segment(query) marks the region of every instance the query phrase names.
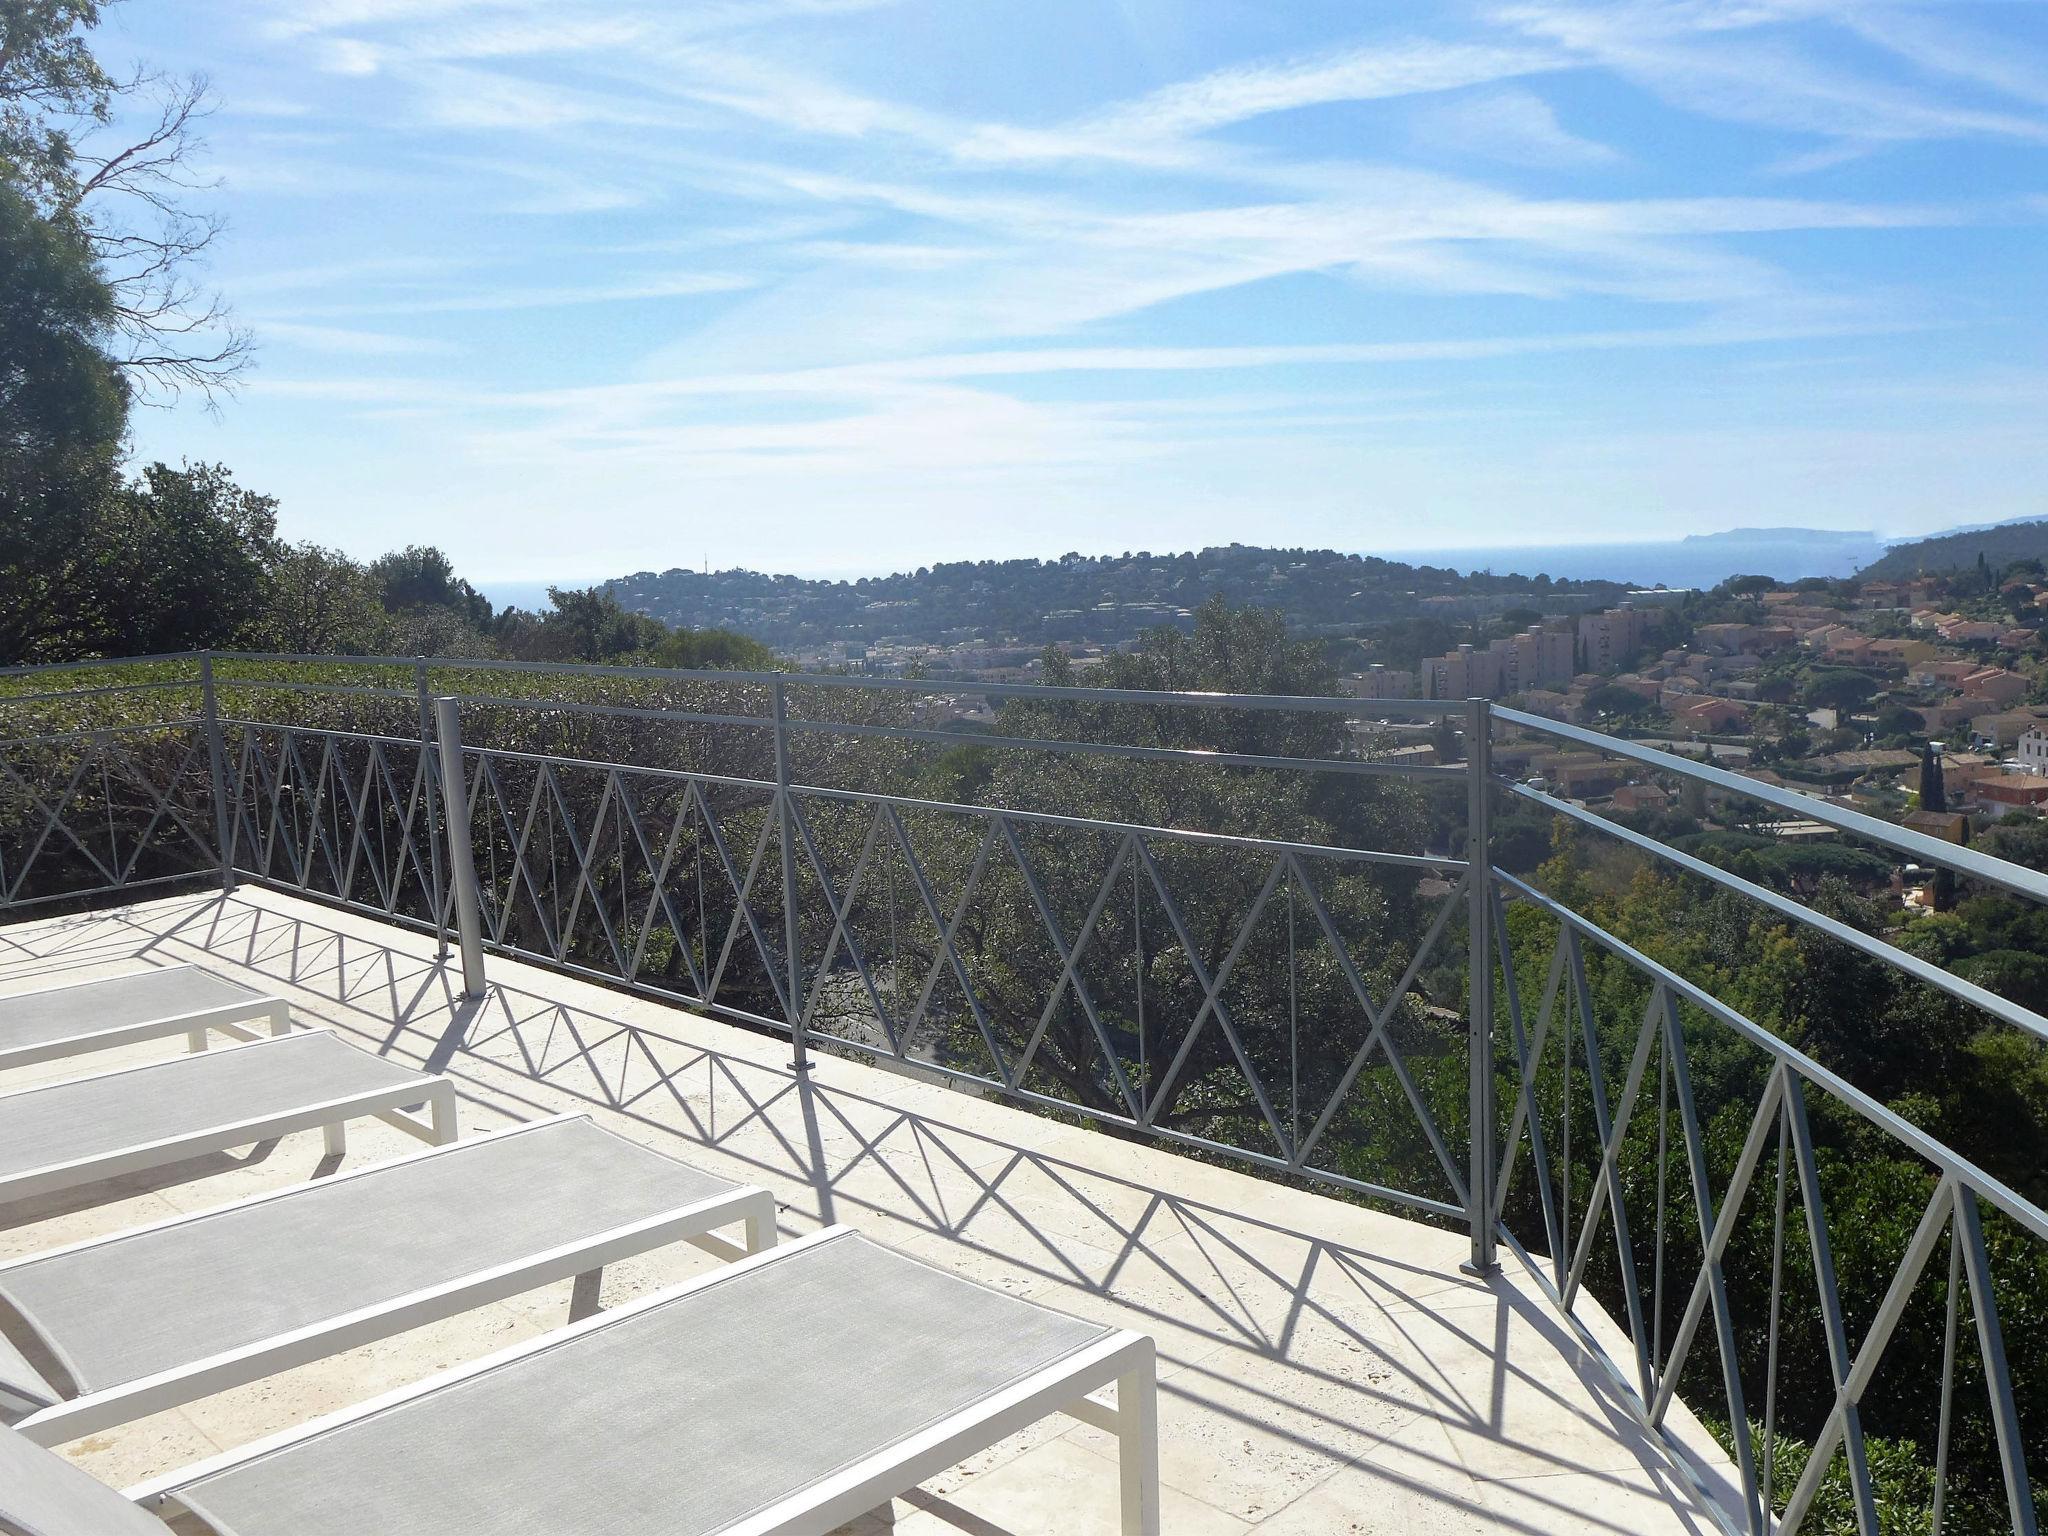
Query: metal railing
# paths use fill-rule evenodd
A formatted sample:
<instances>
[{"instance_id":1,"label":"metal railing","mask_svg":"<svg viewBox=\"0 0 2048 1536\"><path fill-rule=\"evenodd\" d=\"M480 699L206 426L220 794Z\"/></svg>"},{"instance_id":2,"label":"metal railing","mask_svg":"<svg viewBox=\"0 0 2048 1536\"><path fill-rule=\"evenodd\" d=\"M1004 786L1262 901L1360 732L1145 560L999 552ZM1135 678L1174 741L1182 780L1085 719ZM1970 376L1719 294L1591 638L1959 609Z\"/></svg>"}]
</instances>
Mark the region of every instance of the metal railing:
<instances>
[{"instance_id":1,"label":"metal railing","mask_svg":"<svg viewBox=\"0 0 2048 1536\"><path fill-rule=\"evenodd\" d=\"M1759 802L2030 901L2048 903L2048 876L1773 785L1485 701L1364 701L470 661L216 654L135 662L151 675L64 689L50 670L0 677L0 706L61 724L0 745L0 911L210 872L320 898L460 940L466 988L482 987L485 950L531 960L788 1035L801 1071L812 1047L853 1051L1048 1110L1396 1204L1467 1229L1476 1270L1508 1245L1576 1320L1595 1299L1628 1340L1615 1379L1643 1423L1664 1431L1680 1392L1720 1422L1739 1484L1727 1520L1736 1530L1915 1529L2037 1529L2022 1407L2048 1392L2048 1214L2031 1199L1704 983L1495 859L1495 819L1520 804L1897 974L2034 1042L2048 1041L2048 1018L1921 955L1568 799L1493 772L1497 738L1548 737L1720 795ZM1335 724L1417 720L1460 738L1463 763L1423 765L1359 755ZM1857 1158L1888 1160L1910 1231L1892 1250L1869 1241L1870 1212L1830 1210ZM963 689L1000 701L997 729L975 735L917 718L918 698ZM1893 1447L1917 1446L1927 1498L1900 1513ZM1415 846L1367 847L1327 829L1405 824ZM2022 1353L2009 1354L2001 1291L2022 1305ZM1032 770L963 789L987 764L1029 760ZM1316 834L1280 835L1281 811Z\"/></svg>"}]
</instances>

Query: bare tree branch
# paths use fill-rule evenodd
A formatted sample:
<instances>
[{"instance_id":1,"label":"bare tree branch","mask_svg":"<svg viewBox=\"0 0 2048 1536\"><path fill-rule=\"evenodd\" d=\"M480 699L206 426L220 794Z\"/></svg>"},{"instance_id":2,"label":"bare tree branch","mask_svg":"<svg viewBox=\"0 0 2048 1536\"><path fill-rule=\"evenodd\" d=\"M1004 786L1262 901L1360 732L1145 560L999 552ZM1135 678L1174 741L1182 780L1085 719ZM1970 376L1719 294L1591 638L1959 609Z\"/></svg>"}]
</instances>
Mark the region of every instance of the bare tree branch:
<instances>
[{"instance_id":1,"label":"bare tree branch","mask_svg":"<svg viewBox=\"0 0 2048 1536\"><path fill-rule=\"evenodd\" d=\"M211 410L252 362L251 339L220 294L198 280L211 247L226 225L216 214L190 207L191 198L214 190L219 182L196 169L207 146L198 129L214 106L209 84L203 75L175 77L144 71L117 83L99 75L83 84L46 85L34 79L8 82L9 60L0 52L0 108L18 114L30 108L46 119L37 141L63 162L44 176L46 212L80 230L116 298L109 351L142 403L164 405L196 390ZM153 100L154 120L138 138L101 150L96 143L111 133L109 102L123 97Z\"/></svg>"}]
</instances>

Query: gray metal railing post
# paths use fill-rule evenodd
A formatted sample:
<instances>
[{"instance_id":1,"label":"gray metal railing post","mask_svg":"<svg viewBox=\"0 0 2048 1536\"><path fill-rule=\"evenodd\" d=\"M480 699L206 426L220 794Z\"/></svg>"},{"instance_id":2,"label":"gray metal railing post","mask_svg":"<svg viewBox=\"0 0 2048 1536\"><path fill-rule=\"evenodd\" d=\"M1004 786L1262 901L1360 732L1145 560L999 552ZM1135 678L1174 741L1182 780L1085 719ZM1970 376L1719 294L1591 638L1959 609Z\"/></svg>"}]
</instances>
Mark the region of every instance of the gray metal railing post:
<instances>
[{"instance_id":1,"label":"gray metal railing post","mask_svg":"<svg viewBox=\"0 0 2048 1536\"><path fill-rule=\"evenodd\" d=\"M481 997L485 989L480 911L471 840L471 821L463 762L458 699L445 695L434 702L447 834L448 864L460 944L465 997Z\"/></svg>"},{"instance_id":2,"label":"gray metal railing post","mask_svg":"<svg viewBox=\"0 0 2048 1536\"><path fill-rule=\"evenodd\" d=\"M1468 829L1466 853L1468 875L1470 1164L1469 1185L1470 1271L1483 1274L1496 1268L1494 1220L1495 1146L1495 1077L1493 1023L1494 950L1490 818L1492 705L1488 699L1475 697L1468 701L1465 748L1468 783Z\"/></svg>"},{"instance_id":3,"label":"gray metal railing post","mask_svg":"<svg viewBox=\"0 0 2048 1536\"><path fill-rule=\"evenodd\" d=\"M796 901L796 857L788 748L788 718L784 683L779 676L771 684L776 785L776 802L780 849L786 959L787 1008L793 1044L792 1070L803 1073L810 1069L806 1044L799 923Z\"/></svg>"},{"instance_id":4,"label":"gray metal railing post","mask_svg":"<svg viewBox=\"0 0 2048 1536\"><path fill-rule=\"evenodd\" d=\"M439 959L445 960L449 953L446 919L446 899L439 837L435 835L439 821L439 765L432 744L436 736L433 705L429 688L429 671L425 658L416 658L414 666L419 718L421 770L423 780L430 869L430 893Z\"/></svg>"},{"instance_id":5,"label":"gray metal railing post","mask_svg":"<svg viewBox=\"0 0 2048 1536\"><path fill-rule=\"evenodd\" d=\"M226 775L226 764L211 653L200 657L200 678L202 693L202 710L207 739L218 857L223 893L232 893L236 885L231 844Z\"/></svg>"}]
</instances>

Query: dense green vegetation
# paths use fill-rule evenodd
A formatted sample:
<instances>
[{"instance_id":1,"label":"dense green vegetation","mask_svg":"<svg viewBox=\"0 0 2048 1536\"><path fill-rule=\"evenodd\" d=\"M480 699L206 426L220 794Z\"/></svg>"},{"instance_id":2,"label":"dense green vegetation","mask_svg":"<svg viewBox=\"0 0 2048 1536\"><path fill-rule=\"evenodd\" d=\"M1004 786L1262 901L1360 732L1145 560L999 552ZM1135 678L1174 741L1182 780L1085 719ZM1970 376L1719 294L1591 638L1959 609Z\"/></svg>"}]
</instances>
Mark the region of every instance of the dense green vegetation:
<instances>
[{"instance_id":1,"label":"dense green vegetation","mask_svg":"<svg viewBox=\"0 0 2048 1536\"><path fill-rule=\"evenodd\" d=\"M1577 594L1571 607L1598 606L1623 590L1612 583L1567 583L1543 576L1472 574L1331 551L1233 545L1175 554L1065 555L1055 560L958 562L854 581L817 580L747 571L638 573L605 584L626 606L680 625L729 627L784 650L843 639L866 643L897 636L927 641L1011 637L1030 644L1067 639L1116 640L1133 637L1215 597L1278 609L1299 631L1322 633L1427 614L1431 596L1473 600L1482 608L1522 602L1547 611L1565 591Z\"/></svg>"},{"instance_id":2,"label":"dense green vegetation","mask_svg":"<svg viewBox=\"0 0 2048 1536\"><path fill-rule=\"evenodd\" d=\"M2022 521L1971 531L1941 535L1893 547L1883 557L1858 573L1858 581L1900 580L1923 574L1943 574L1966 570L1983 562L1995 567L2021 560L2048 561L2048 521Z\"/></svg>"},{"instance_id":3,"label":"dense green vegetation","mask_svg":"<svg viewBox=\"0 0 2048 1536\"><path fill-rule=\"evenodd\" d=\"M737 634L681 632L623 609L600 592L556 592L550 613L495 613L436 550L416 546L364 564L339 551L277 538L275 499L239 485L225 465L126 462L129 413L137 403L185 389L228 391L247 359L247 342L220 301L196 289L192 276L218 225L189 205L199 144L189 129L206 104L204 82L145 75L124 86L100 67L87 40L102 11L98 0L39 0L0 9L0 527L0 666L219 646L348 653L424 653L576 661L643 659L669 665L769 665L773 653ZM139 150L99 143L119 105L159 113Z\"/></svg>"}]
</instances>

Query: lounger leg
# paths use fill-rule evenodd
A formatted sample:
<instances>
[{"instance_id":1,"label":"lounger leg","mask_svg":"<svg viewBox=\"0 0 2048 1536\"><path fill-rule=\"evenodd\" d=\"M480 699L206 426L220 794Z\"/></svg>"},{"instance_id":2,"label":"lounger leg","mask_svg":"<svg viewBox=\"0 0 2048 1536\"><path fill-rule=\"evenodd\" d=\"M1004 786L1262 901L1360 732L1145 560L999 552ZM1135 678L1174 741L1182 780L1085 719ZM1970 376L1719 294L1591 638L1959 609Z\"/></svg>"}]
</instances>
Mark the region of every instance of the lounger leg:
<instances>
[{"instance_id":1,"label":"lounger leg","mask_svg":"<svg viewBox=\"0 0 2048 1536\"><path fill-rule=\"evenodd\" d=\"M599 1309L603 1270L599 1268L578 1274L573 1281L569 1321L573 1323L594 1315Z\"/></svg>"},{"instance_id":2,"label":"lounger leg","mask_svg":"<svg viewBox=\"0 0 2048 1536\"><path fill-rule=\"evenodd\" d=\"M456 1100L452 1088L443 1081L430 1101L430 1110L433 1144L444 1145L457 1141L459 1135Z\"/></svg>"},{"instance_id":3,"label":"lounger leg","mask_svg":"<svg viewBox=\"0 0 2048 1536\"><path fill-rule=\"evenodd\" d=\"M188 1032L188 1053L200 1053L207 1049L207 1034L204 1028Z\"/></svg>"},{"instance_id":4,"label":"lounger leg","mask_svg":"<svg viewBox=\"0 0 2048 1536\"><path fill-rule=\"evenodd\" d=\"M759 1198L749 1203L745 1220L745 1246L748 1254L759 1253L774 1246L777 1242L776 1207L772 1196L764 1192Z\"/></svg>"},{"instance_id":5,"label":"lounger leg","mask_svg":"<svg viewBox=\"0 0 2048 1536\"><path fill-rule=\"evenodd\" d=\"M270 1028L272 1036L282 1036L290 1033L291 1025L288 1005L280 1001L271 1010L269 1016Z\"/></svg>"},{"instance_id":6,"label":"lounger leg","mask_svg":"<svg viewBox=\"0 0 2048 1536\"><path fill-rule=\"evenodd\" d=\"M338 1120L324 1126L325 1152L328 1157L337 1158L346 1156L347 1138L346 1122Z\"/></svg>"},{"instance_id":7,"label":"lounger leg","mask_svg":"<svg viewBox=\"0 0 2048 1536\"><path fill-rule=\"evenodd\" d=\"M1117 1398L1122 1536L1159 1536L1161 1519L1158 1450L1156 1355L1148 1348L1139 1367L1117 1378Z\"/></svg>"}]
</instances>

